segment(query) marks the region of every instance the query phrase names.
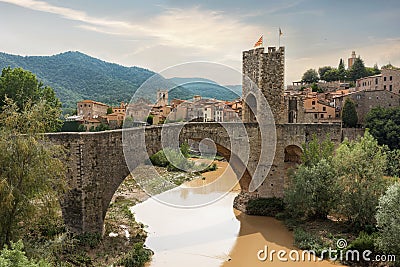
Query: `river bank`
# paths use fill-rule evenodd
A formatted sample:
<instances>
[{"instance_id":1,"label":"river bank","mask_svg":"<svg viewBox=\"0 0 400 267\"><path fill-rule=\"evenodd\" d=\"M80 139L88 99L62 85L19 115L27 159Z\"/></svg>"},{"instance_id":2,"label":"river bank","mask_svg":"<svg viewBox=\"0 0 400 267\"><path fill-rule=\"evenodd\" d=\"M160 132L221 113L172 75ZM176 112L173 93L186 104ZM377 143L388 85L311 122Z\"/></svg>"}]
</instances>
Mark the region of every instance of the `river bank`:
<instances>
[{"instance_id":1,"label":"river bank","mask_svg":"<svg viewBox=\"0 0 400 267\"><path fill-rule=\"evenodd\" d=\"M231 267L254 266L280 266L284 265L309 266L310 262L279 262L276 258L271 262L259 260L257 256L258 251L264 249L266 245L270 249L283 250L288 253L292 250L301 251L294 247L293 232L289 231L282 222L270 217L250 216L233 209L233 200L240 191L235 175L227 162L218 162L218 170L204 173L202 179L197 179L184 183L182 187L163 193L168 196L160 196L161 199L179 199L176 203L183 205L194 202L193 198L204 200L204 195L218 195L219 199L197 208L184 208L176 206L170 206L160 203L157 199L151 198L131 208L137 220L148 225L148 237L145 244L155 252L151 261L147 266L155 267L160 266L164 267L173 266L226 266ZM326 261L311 263L314 266L337 266L336 264Z\"/></svg>"}]
</instances>

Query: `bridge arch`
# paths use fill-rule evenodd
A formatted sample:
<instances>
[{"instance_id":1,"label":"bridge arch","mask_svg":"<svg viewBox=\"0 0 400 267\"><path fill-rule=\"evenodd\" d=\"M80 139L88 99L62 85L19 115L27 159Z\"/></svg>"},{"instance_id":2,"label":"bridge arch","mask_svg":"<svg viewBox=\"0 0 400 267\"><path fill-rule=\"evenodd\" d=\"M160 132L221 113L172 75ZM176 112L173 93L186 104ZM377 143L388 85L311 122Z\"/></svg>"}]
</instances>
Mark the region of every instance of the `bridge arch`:
<instances>
[{"instance_id":1,"label":"bridge arch","mask_svg":"<svg viewBox=\"0 0 400 267\"><path fill-rule=\"evenodd\" d=\"M245 115L244 121L252 123L253 122L257 122L257 117L256 119L257 113L257 104L258 106L257 100L254 94L250 92L247 95L244 102L245 106L244 117Z\"/></svg>"}]
</instances>

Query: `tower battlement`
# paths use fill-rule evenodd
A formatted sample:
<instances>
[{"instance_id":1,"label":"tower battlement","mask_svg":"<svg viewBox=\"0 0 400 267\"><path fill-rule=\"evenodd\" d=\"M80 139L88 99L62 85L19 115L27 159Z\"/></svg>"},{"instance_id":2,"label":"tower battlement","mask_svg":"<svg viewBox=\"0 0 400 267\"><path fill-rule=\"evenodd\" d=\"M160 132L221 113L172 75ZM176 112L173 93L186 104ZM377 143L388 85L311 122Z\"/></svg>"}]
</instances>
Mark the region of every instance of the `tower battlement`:
<instances>
[{"instance_id":1,"label":"tower battlement","mask_svg":"<svg viewBox=\"0 0 400 267\"><path fill-rule=\"evenodd\" d=\"M243 98L245 102L243 113L243 121L248 122L255 122L255 117L252 111L263 112L263 108L259 107L257 102L252 95L252 81L259 88L268 102L277 124L283 121L284 105L284 86L285 54L285 47L268 47L266 53L264 46L246 51L243 51L243 63L242 70L243 78L242 82ZM251 111L249 106L254 107Z\"/></svg>"}]
</instances>

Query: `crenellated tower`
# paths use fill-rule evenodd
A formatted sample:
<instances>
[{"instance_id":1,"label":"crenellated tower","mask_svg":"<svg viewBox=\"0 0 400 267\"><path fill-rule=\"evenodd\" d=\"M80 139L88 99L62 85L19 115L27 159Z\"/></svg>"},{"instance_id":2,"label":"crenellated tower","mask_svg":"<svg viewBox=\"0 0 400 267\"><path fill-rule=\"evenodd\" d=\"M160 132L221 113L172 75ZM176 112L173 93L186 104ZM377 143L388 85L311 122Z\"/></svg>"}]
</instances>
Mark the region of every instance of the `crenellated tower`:
<instances>
[{"instance_id":1,"label":"crenellated tower","mask_svg":"<svg viewBox=\"0 0 400 267\"><path fill-rule=\"evenodd\" d=\"M284 74L285 50L283 46L278 49L275 47L268 47L268 52L264 52L264 46L246 51L243 51L243 61L242 72L243 76L242 83L242 96L245 101L242 118L244 122L256 122L255 116L263 111L266 107L261 107L257 100L256 90L253 88L255 83L267 100L275 119L275 123L285 123L284 109Z\"/></svg>"}]
</instances>

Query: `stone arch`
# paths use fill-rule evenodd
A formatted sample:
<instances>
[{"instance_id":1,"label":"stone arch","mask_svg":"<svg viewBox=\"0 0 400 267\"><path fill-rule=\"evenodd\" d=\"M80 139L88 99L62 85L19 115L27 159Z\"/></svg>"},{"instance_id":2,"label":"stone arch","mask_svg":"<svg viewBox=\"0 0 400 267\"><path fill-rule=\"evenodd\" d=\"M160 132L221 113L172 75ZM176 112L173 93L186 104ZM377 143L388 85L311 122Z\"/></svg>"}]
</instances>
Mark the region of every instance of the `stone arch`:
<instances>
[{"instance_id":1,"label":"stone arch","mask_svg":"<svg viewBox=\"0 0 400 267\"><path fill-rule=\"evenodd\" d=\"M257 114L257 100L254 94L253 93L249 93L246 97L245 102L245 122L257 122L256 116Z\"/></svg>"},{"instance_id":2,"label":"stone arch","mask_svg":"<svg viewBox=\"0 0 400 267\"><path fill-rule=\"evenodd\" d=\"M242 191L247 191L249 187L251 180L252 177L244 163L224 145L220 143L215 142L216 149L218 154L225 158L230 164L231 167L235 173L238 177L239 183L241 190ZM201 141L203 139L197 138L188 138L191 140L197 141Z\"/></svg>"},{"instance_id":3,"label":"stone arch","mask_svg":"<svg viewBox=\"0 0 400 267\"><path fill-rule=\"evenodd\" d=\"M298 146L296 145L289 145L285 147L284 152L284 161L285 163L294 164L300 164L301 162L301 157L303 153L302 149Z\"/></svg>"}]
</instances>

